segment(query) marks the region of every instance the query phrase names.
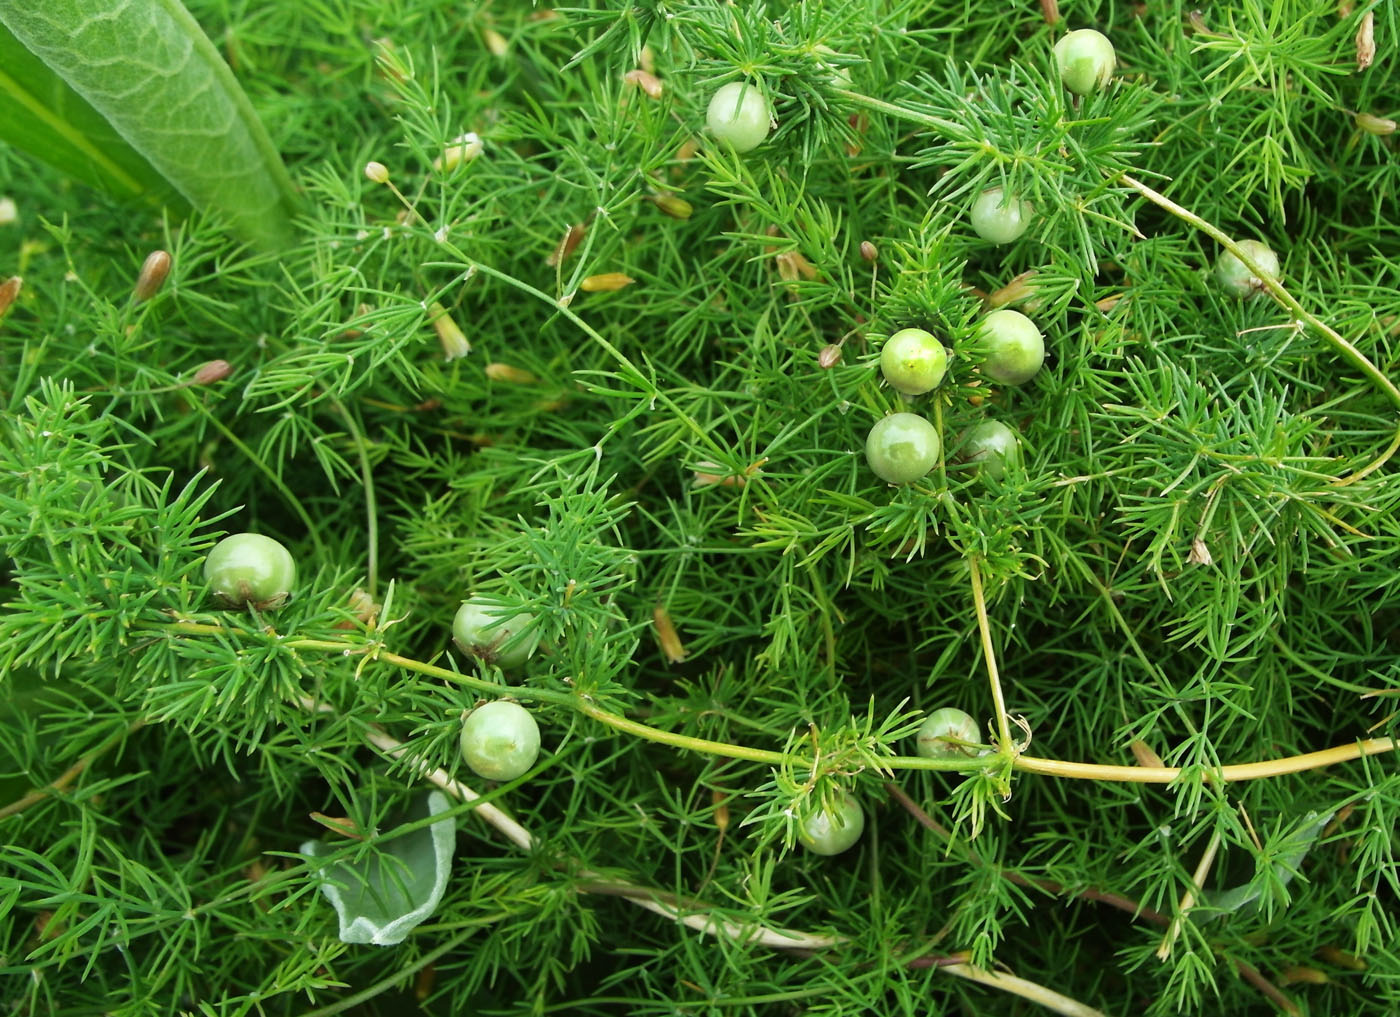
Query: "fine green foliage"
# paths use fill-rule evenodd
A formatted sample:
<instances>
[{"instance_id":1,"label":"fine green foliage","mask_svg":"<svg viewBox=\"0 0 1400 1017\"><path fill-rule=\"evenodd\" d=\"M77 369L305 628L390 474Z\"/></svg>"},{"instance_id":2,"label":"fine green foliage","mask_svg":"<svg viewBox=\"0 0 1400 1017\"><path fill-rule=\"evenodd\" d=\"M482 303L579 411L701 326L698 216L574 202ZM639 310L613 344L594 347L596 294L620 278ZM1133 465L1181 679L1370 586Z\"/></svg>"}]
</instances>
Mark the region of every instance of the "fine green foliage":
<instances>
[{"instance_id":1,"label":"fine green foliage","mask_svg":"<svg viewBox=\"0 0 1400 1017\"><path fill-rule=\"evenodd\" d=\"M0 1006L24 1016L538 1015L1315 1014L1351 1017L1400 1012L1397 701L1400 690L1400 135L1361 129L1400 113L1400 14L1393 4L1284 0L1186 4L1052 3L581 1L573 7L410 0L198 0L191 8L289 169L305 214L280 246L245 248L224 215L117 202L11 148L0 148L0 188L18 215L0 226L0 279L24 277L0 334ZM223 536L247 531L276 539L296 562L287 602L223 606L209 592L204 562ZM485 703L518 703L539 726L539 756L487 780L462 758L463 721ZM922 329L948 350L941 384L906 396L884 380L881 345L903 329ZM749 82L771 107L774 129L744 153L708 132L710 97L729 83ZM1117 54L1111 79L1080 97L1061 85L1052 47L1082 27L1104 33ZM917 474L891 485L866 462L867 435L898 413L926 422ZM1039 371L1000 382L982 323L1009 308L1044 338ZM1024 230L995 245L972 229L971 210L994 187L1029 204ZM453 635L463 603L492 604L522 653L479 652L482 618ZM838 833L846 803L859 803L863 829L836 858L802 847L810 823ZM454 828L445 884L392 860L399 840L432 845L434 877ZM139 268L154 248L171 254L165 285L132 299ZM1223 251L1259 282L1240 300L1214 277ZM933 711L958 720L956 738L919 743ZM354 896L383 906L346 942ZM173 9L163 4L112 4L123 17ZM1258 265L1246 238L1277 252L1278 268Z\"/></svg>"},{"instance_id":2,"label":"fine green foliage","mask_svg":"<svg viewBox=\"0 0 1400 1017\"><path fill-rule=\"evenodd\" d=\"M241 235L266 247L285 240L295 199L287 173L256 113L216 49L179 0L132 3L127 0L0 0L0 55L7 55L0 93L14 112L0 117L0 139L18 144L81 179L97 180L121 194L173 189L198 209L221 215Z\"/></svg>"}]
</instances>

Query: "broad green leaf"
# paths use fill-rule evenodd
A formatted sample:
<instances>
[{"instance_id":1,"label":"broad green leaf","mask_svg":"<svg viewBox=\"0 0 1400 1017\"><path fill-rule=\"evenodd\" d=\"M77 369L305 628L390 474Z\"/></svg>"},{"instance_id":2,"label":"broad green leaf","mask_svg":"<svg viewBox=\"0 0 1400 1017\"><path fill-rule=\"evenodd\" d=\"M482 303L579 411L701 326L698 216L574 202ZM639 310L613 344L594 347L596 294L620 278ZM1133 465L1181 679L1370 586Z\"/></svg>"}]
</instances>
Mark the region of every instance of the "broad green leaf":
<instances>
[{"instance_id":1,"label":"broad green leaf","mask_svg":"<svg viewBox=\"0 0 1400 1017\"><path fill-rule=\"evenodd\" d=\"M0 0L0 23L90 107L166 182L197 208L223 217L240 235L267 247L286 238L296 197L279 156L228 66L179 0ZM69 104L39 90L30 112L42 125L44 136L7 137L25 149L48 155L55 138L67 140L53 151L60 156L77 146L92 124L71 111ZM138 166L114 161L113 165L145 190L158 189L161 184ZM93 150L99 151L111 138L88 136ZM40 129L31 118L29 129Z\"/></svg>"},{"instance_id":2,"label":"broad green leaf","mask_svg":"<svg viewBox=\"0 0 1400 1017\"><path fill-rule=\"evenodd\" d=\"M321 890L338 914L340 940L350 944L394 945L402 941L410 931L433 913L444 893L455 845L456 822L449 816L406 833L371 845L368 854L346 861L333 862L319 873ZM448 799L440 792L432 790L414 810L411 819L440 815L448 809ZM331 854L335 849L322 842L310 841L301 844L300 852L313 858Z\"/></svg>"},{"instance_id":3,"label":"broad green leaf","mask_svg":"<svg viewBox=\"0 0 1400 1017\"><path fill-rule=\"evenodd\" d=\"M1322 814L1309 811L1302 826L1286 834L1280 844L1269 844L1275 860L1271 863L1272 877L1280 888L1286 887L1334 814L1330 811ZM1241 910L1253 904L1263 893L1256 880L1227 890L1213 896L1210 903L1217 911L1212 917Z\"/></svg>"},{"instance_id":4,"label":"broad green leaf","mask_svg":"<svg viewBox=\"0 0 1400 1017\"><path fill-rule=\"evenodd\" d=\"M0 139L47 162L78 181L121 197L132 198L145 195L174 197L156 171L89 104L0 24Z\"/></svg>"}]
</instances>

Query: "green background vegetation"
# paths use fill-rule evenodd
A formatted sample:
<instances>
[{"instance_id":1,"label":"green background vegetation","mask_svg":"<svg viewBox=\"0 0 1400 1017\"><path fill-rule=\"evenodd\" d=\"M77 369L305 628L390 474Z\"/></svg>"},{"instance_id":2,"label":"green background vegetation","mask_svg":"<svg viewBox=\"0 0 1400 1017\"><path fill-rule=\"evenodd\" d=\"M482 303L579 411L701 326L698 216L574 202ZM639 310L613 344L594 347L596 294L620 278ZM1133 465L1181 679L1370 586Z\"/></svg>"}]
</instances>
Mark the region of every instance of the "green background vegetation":
<instances>
[{"instance_id":1,"label":"green background vegetation","mask_svg":"<svg viewBox=\"0 0 1400 1017\"><path fill-rule=\"evenodd\" d=\"M202 1L189 6L246 90L301 195L292 240L249 248L217 217L177 218L105 197L2 147L0 185L21 216L0 229L0 274L25 281L0 330L0 1004L19 1014L1032 1014L1381 1014L1400 1010L1394 827L1400 789L1393 756L1269 763L1394 733L1400 657L1400 486L1393 481L1400 291L1398 136L1361 131L1354 115L1400 112L1400 13L1393 4L1247 0L1219 4L1064 2L1052 28L1038 3L601 3L573 9L410 0ZM310 814L385 833L426 788L425 767L486 797L453 801L458 853L441 907L399 947L345 946L299 843L324 838L350 859L370 850ZM907 325L930 329L953 351L948 381L913 405L943 433L948 458L921 482L895 489L876 480L861 454L871 424L905 405L878 377L879 342ZM219 611L203 586L202 559L221 533L276 535L299 559L297 595L276 613ZM536 712L546 749L527 777L496 788L470 775L456 749L463 711L506 687ZM478 665L449 644L453 611L479 591L538 615L543 649L515 675ZM984 383L974 331L990 303L1033 316L1048 341L1046 368L1019 390ZM740 78L764 88L779 126L742 158L702 135L709 94ZM1076 27L1100 28L1118 47L1119 73L1107 90L1074 102L1048 64L1053 40ZM1281 255L1283 292L1234 301L1211 282L1219 235L1263 239ZM911 757L919 714L945 705L976 716L994 753L939 765ZM794 846L795 821L849 790L869 816L859 845L828 860ZM972 199L997 184L1030 198L1038 219L1014 245L989 247L965 225ZM990 481L957 460L958 434L991 417L1021 431L1025 468ZM171 251L171 278L151 301L129 299L139 265L154 247ZM482 155L448 171L433 162L465 130L481 135ZM473 349L445 360L431 305L444 307ZM1180 770L1154 782L1066 764L1157 765ZM664 88L655 100L623 77L647 58ZM655 623L658 608L674 623L686 659L670 660ZM636 280L617 291L586 292L582 280L610 272ZM1222 781L1221 766L1265 763L1254 781ZM226 380L190 384L216 358L232 365ZM385 164L398 193L364 177L367 160ZM792 929L802 950L754 941Z\"/></svg>"}]
</instances>

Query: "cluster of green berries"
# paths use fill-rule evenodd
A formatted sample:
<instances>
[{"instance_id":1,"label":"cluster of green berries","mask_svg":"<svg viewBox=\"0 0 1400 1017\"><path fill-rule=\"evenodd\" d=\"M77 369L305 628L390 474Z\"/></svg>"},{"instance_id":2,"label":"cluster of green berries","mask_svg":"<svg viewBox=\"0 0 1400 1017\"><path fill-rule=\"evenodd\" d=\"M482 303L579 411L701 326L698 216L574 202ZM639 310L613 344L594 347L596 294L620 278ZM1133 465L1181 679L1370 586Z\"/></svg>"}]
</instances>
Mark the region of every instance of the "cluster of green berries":
<instances>
[{"instance_id":1,"label":"cluster of green berries","mask_svg":"<svg viewBox=\"0 0 1400 1017\"><path fill-rule=\"evenodd\" d=\"M878 477L890 484L908 484L926 475L940 459L942 444L935 425L919 414L900 411L877 421L867 436L865 451L868 464ZM996 310L984 317L977 330L977 342L983 353L982 374L1005 385L1021 385L1033 378L1043 364L1045 354L1044 337L1030 319L1015 310ZM906 327L887 339L880 354L880 371L890 387L909 397L925 394L940 385L947 371L947 353L940 341L924 329ZM987 420L968 429L962 437L963 459L979 463L986 474L999 478L1020 460L1016 433L1004 423Z\"/></svg>"},{"instance_id":2,"label":"cluster of green berries","mask_svg":"<svg viewBox=\"0 0 1400 1017\"><path fill-rule=\"evenodd\" d=\"M204 576L215 597L226 606L274 610L288 601L296 581L296 564L287 548L275 539L257 533L237 533L220 540L205 559ZM522 775L534 765L540 749L540 731L531 713L515 702L500 700L482 704L467 714L460 736L460 750L473 771L485 779L508 782ZM520 667L533 653L538 644L532 615L518 613L508 616L506 605L479 596L463 602L453 621L454 640L466 652L504 668Z\"/></svg>"}]
</instances>

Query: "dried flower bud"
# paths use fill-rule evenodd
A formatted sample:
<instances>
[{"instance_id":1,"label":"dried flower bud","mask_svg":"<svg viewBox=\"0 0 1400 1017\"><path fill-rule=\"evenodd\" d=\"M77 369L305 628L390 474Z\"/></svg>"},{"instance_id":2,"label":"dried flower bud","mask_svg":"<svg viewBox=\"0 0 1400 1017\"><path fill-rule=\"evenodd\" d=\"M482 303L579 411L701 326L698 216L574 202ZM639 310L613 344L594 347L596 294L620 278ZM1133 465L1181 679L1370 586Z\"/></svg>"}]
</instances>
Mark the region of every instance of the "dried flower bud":
<instances>
[{"instance_id":1,"label":"dried flower bud","mask_svg":"<svg viewBox=\"0 0 1400 1017\"><path fill-rule=\"evenodd\" d=\"M18 211L17 206L13 199L6 197L0 198L0 225L8 225L14 223L18 218Z\"/></svg>"},{"instance_id":2,"label":"dried flower bud","mask_svg":"<svg viewBox=\"0 0 1400 1017\"><path fill-rule=\"evenodd\" d=\"M446 361L451 361L467 355L471 352L471 346L465 335L445 308L439 303L434 302L428 309L432 325L438 336Z\"/></svg>"},{"instance_id":3,"label":"dried flower bud","mask_svg":"<svg viewBox=\"0 0 1400 1017\"><path fill-rule=\"evenodd\" d=\"M356 621L366 626L373 626L377 618L381 605L375 602L365 590L357 587L350 595L348 606ZM348 619L336 623L333 627L342 630L352 629L356 623Z\"/></svg>"},{"instance_id":4,"label":"dried flower bud","mask_svg":"<svg viewBox=\"0 0 1400 1017\"><path fill-rule=\"evenodd\" d=\"M644 70L635 69L624 74L624 81L629 84L636 85L652 99L660 99L663 93L663 86L661 81L654 75Z\"/></svg>"},{"instance_id":5,"label":"dried flower bud","mask_svg":"<svg viewBox=\"0 0 1400 1017\"><path fill-rule=\"evenodd\" d=\"M358 826L349 817L332 817L319 812L311 812L308 817L332 832L356 840L362 840L364 835Z\"/></svg>"},{"instance_id":6,"label":"dried flower bud","mask_svg":"<svg viewBox=\"0 0 1400 1017\"><path fill-rule=\"evenodd\" d=\"M710 472L721 469L717 464L710 462L699 462L694 472L693 485L697 487L713 486L742 487L748 482L744 476L730 473Z\"/></svg>"},{"instance_id":7,"label":"dried flower bud","mask_svg":"<svg viewBox=\"0 0 1400 1017\"><path fill-rule=\"evenodd\" d=\"M840 344L828 344L819 352L818 361L819 366L823 369L831 369L842 361L842 348Z\"/></svg>"},{"instance_id":8,"label":"dried flower bud","mask_svg":"<svg viewBox=\"0 0 1400 1017\"><path fill-rule=\"evenodd\" d=\"M1040 4L1044 21L1051 27L1059 23L1060 15L1057 0L1040 0Z\"/></svg>"},{"instance_id":9,"label":"dried flower bud","mask_svg":"<svg viewBox=\"0 0 1400 1017\"><path fill-rule=\"evenodd\" d=\"M484 146L479 136L473 132L467 132L454 139L433 162L433 169L450 171L467 162L474 160L483 150Z\"/></svg>"},{"instance_id":10,"label":"dried flower bud","mask_svg":"<svg viewBox=\"0 0 1400 1017\"><path fill-rule=\"evenodd\" d=\"M1284 967L1279 973L1279 985L1286 985L1299 983L1323 985L1329 984L1331 980L1326 973L1318 969L1301 965Z\"/></svg>"},{"instance_id":11,"label":"dried flower bud","mask_svg":"<svg viewBox=\"0 0 1400 1017\"><path fill-rule=\"evenodd\" d=\"M549 266L554 267L563 263L574 251L583 240L587 230L587 226L582 224L568 226L564 236L551 255L546 259Z\"/></svg>"},{"instance_id":12,"label":"dried flower bud","mask_svg":"<svg viewBox=\"0 0 1400 1017\"><path fill-rule=\"evenodd\" d=\"M205 385L220 381L230 376L232 369L231 364L225 360L217 359L204 364L195 372L191 384L196 385Z\"/></svg>"},{"instance_id":13,"label":"dried flower bud","mask_svg":"<svg viewBox=\"0 0 1400 1017\"><path fill-rule=\"evenodd\" d=\"M589 292L616 291L634 283L634 278L619 272L611 272L586 277L580 282L579 287L582 291Z\"/></svg>"},{"instance_id":14,"label":"dried flower bud","mask_svg":"<svg viewBox=\"0 0 1400 1017\"><path fill-rule=\"evenodd\" d=\"M1117 293L1105 297L1095 301L1095 307L1102 312L1106 313L1112 310L1125 296L1121 293Z\"/></svg>"},{"instance_id":15,"label":"dried flower bud","mask_svg":"<svg viewBox=\"0 0 1400 1017\"><path fill-rule=\"evenodd\" d=\"M1363 959L1349 953L1345 952L1334 946L1322 946L1315 952L1318 957L1335 966L1355 971L1362 971L1367 969L1367 962Z\"/></svg>"},{"instance_id":16,"label":"dried flower bud","mask_svg":"<svg viewBox=\"0 0 1400 1017\"><path fill-rule=\"evenodd\" d=\"M669 194L651 195L651 199L662 212L676 219L685 220L690 218L694 210L690 203L674 195Z\"/></svg>"},{"instance_id":17,"label":"dried flower bud","mask_svg":"<svg viewBox=\"0 0 1400 1017\"><path fill-rule=\"evenodd\" d=\"M655 68L654 53L649 44L642 46L639 56L639 64L642 70L650 74L655 74Z\"/></svg>"},{"instance_id":18,"label":"dried flower bud","mask_svg":"<svg viewBox=\"0 0 1400 1017\"><path fill-rule=\"evenodd\" d=\"M875 262L878 258L879 254L877 246L871 242L867 240L861 242L859 249L861 257L868 262Z\"/></svg>"},{"instance_id":19,"label":"dried flower bud","mask_svg":"<svg viewBox=\"0 0 1400 1017\"><path fill-rule=\"evenodd\" d=\"M384 184L388 182L389 178L389 169L383 164L376 161L370 161L365 165L364 170L365 176L371 181L378 184Z\"/></svg>"},{"instance_id":20,"label":"dried flower bud","mask_svg":"<svg viewBox=\"0 0 1400 1017\"><path fill-rule=\"evenodd\" d=\"M491 28L487 27L482 30L482 40L489 51L496 57L504 57L509 51L508 42L502 34Z\"/></svg>"},{"instance_id":21,"label":"dried flower bud","mask_svg":"<svg viewBox=\"0 0 1400 1017\"><path fill-rule=\"evenodd\" d=\"M1188 564L1209 566L1213 564L1213 557L1204 541L1196 537L1192 542L1192 546L1187 558Z\"/></svg>"},{"instance_id":22,"label":"dried flower bud","mask_svg":"<svg viewBox=\"0 0 1400 1017\"><path fill-rule=\"evenodd\" d=\"M1130 743L1130 748L1138 765L1145 767L1161 768L1165 765L1162 759L1143 741L1136 739Z\"/></svg>"},{"instance_id":23,"label":"dried flower bud","mask_svg":"<svg viewBox=\"0 0 1400 1017\"><path fill-rule=\"evenodd\" d=\"M132 298L135 303L140 303L150 299L156 295L164 284L171 268L172 260L168 252L160 249L152 252L146 257L133 290Z\"/></svg>"},{"instance_id":24,"label":"dried flower bud","mask_svg":"<svg viewBox=\"0 0 1400 1017\"><path fill-rule=\"evenodd\" d=\"M654 608L653 619L659 645L668 662L673 664L683 662L686 658L686 651L672 622L668 613L664 607L659 605Z\"/></svg>"},{"instance_id":25,"label":"dried flower bud","mask_svg":"<svg viewBox=\"0 0 1400 1017\"><path fill-rule=\"evenodd\" d=\"M727 795L718 789L712 789L712 803L714 807L714 816L717 829L722 835L727 829L730 822L730 814L727 804Z\"/></svg>"},{"instance_id":26,"label":"dried flower bud","mask_svg":"<svg viewBox=\"0 0 1400 1017\"><path fill-rule=\"evenodd\" d=\"M677 151L676 157L678 161L685 162L693 159L699 150L699 143L695 139L691 138L683 142Z\"/></svg>"},{"instance_id":27,"label":"dried flower bud","mask_svg":"<svg viewBox=\"0 0 1400 1017\"><path fill-rule=\"evenodd\" d=\"M1036 270L1029 270L1016 276L1004 286L995 291L986 297L986 304L992 308L999 308L1026 300L1036 292L1031 283L1036 274Z\"/></svg>"},{"instance_id":28,"label":"dried flower bud","mask_svg":"<svg viewBox=\"0 0 1400 1017\"><path fill-rule=\"evenodd\" d=\"M0 283L0 317L4 316L19 294L22 288L22 279L18 276L13 276Z\"/></svg>"},{"instance_id":29,"label":"dried flower bud","mask_svg":"<svg viewBox=\"0 0 1400 1017\"><path fill-rule=\"evenodd\" d=\"M1395 133L1397 129L1397 122L1393 119L1379 117L1366 113L1357 113L1355 117L1355 122L1360 129L1372 135L1385 136Z\"/></svg>"},{"instance_id":30,"label":"dried flower bud","mask_svg":"<svg viewBox=\"0 0 1400 1017\"><path fill-rule=\"evenodd\" d=\"M1358 71L1364 71L1373 63L1376 53L1376 48L1374 38L1374 11L1368 11L1363 15L1356 37L1356 56Z\"/></svg>"},{"instance_id":31,"label":"dried flower bud","mask_svg":"<svg viewBox=\"0 0 1400 1017\"><path fill-rule=\"evenodd\" d=\"M485 367L484 372L489 379L516 384L536 384L539 380L534 374L526 370L503 363L493 362Z\"/></svg>"}]
</instances>

